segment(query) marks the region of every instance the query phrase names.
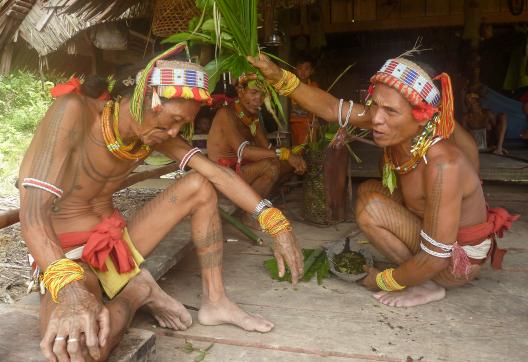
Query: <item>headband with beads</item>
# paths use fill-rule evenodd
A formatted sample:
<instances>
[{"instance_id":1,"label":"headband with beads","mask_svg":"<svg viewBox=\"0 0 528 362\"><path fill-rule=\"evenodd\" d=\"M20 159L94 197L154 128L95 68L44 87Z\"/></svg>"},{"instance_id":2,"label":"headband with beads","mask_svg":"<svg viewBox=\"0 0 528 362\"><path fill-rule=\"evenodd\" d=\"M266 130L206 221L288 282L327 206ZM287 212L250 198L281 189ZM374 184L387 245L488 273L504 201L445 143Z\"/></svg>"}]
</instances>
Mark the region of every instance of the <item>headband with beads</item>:
<instances>
[{"instance_id":1,"label":"headband with beads","mask_svg":"<svg viewBox=\"0 0 528 362\"><path fill-rule=\"evenodd\" d=\"M419 121L426 121L431 119L437 113L439 114L436 129L436 135L444 138L448 138L454 130L455 123L453 112L453 99L451 83L450 79L447 73L442 73L433 79L440 80L442 87L442 92L440 92L431 79L423 69L413 62L403 58L388 59L375 75L371 77L371 87L369 87L369 94L371 94L376 83L383 83L395 89L403 95L410 103L413 107L412 114L415 119Z\"/></svg>"},{"instance_id":2,"label":"headband with beads","mask_svg":"<svg viewBox=\"0 0 528 362\"><path fill-rule=\"evenodd\" d=\"M167 61L166 59L177 54L186 49L186 43L179 43L152 59L143 70L138 73L136 79L136 85L130 103L130 110L132 115L136 122L141 123L143 119L143 103L149 86L152 88L152 109L158 111L161 106L161 101L160 96L169 99L180 98L199 101L207 104L211 104L211 97L208 90L208 77L204 70L201 66L190 62L176 61Z\"/></svg>"}]
</instances>

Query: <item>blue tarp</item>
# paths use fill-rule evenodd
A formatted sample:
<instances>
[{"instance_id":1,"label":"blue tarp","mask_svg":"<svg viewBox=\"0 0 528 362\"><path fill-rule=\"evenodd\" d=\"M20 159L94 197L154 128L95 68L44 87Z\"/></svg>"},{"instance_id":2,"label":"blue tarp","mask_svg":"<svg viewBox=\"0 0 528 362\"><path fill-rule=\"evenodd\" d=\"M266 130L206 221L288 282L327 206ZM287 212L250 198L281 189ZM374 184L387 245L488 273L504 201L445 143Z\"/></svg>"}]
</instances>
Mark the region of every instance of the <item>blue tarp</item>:
<instances>
[{"instance_id":1,"label":"blue tarp","mask_svg":"<svg viewBox=\"0 0 528 362\"><path fill-rule=\"evenodd\" d=\"M505 138L512 139L519 139L521 134L528 126L526 115L522 112L522 106L521 102L511 99L487 87L484 97L481 100L481 106L490 110L495 113L504 113L507 115L508 125Z\"/></svg>"}]
</instances>

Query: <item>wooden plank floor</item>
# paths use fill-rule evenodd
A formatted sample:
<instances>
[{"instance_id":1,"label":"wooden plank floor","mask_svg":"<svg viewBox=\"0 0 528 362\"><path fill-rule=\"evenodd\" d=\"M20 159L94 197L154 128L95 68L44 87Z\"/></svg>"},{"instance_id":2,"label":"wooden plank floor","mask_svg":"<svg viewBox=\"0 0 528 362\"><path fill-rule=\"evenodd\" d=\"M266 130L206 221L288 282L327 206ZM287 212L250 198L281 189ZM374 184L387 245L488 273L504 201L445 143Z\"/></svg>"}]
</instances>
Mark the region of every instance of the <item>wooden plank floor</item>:
<instances>
[{"instance_id":1,"label":"wooden plank floor","mask_svg":"<svg viewBox=\"0 0 528 362\"><path fill-rule=\"evenodd\" d=\"M528 161L524 161L520 160L496 155L489 153L481 153L480 156L481 167L480 168L481 178L486 181L501 181L528 182ZM356 143L351 146L353 150L363 162L359 163L351 161L351 173L353 177L375 178L381 176L378 167L382 154L382 149L369 145L360 143ZM519 149L512 152L516 158L524 158L528 160L528 149Z\"/></svg>"}]
</instances>

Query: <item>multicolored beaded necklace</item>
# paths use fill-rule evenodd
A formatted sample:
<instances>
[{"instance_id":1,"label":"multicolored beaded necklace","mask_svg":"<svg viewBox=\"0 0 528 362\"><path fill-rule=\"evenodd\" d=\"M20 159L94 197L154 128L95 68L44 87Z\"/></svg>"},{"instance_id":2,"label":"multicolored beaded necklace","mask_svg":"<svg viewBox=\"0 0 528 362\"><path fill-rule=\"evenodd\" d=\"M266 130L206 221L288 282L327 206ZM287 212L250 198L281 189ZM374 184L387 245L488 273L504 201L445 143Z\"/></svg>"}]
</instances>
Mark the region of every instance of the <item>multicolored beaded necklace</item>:
<instances>
[{"instance_id":1,"label":"multicolored beaded necklace","mask_svg":"<svg viewBox=\"0 0 528 362\"><path fill-rule=\"evenodd\" d=\"M149 145L141 145L136 152L130 152L136 147L138 142L137 140L127 145L124 144L120 136L118 128L119 122L119 100L117 101L108 101L105 105L102 114L102 119L101 123L103 136L107 149L115 156L120 159L137 160L146 157L151 151ZM112 123L109 118L114 118Z\"/></svg>"},{"instance_id":2,"label":"multicolored beaded necklace","mask_svg":"<svg viewBox=\"0 0 528 362\"><path fill-rule=\"evenodd\" d=\"M393 159L392 151L390 147L384 147L384 162L382 182L385 187L392 193L396 187L397 183L395 172L401 175L407 174L415 169L420 163L422 159L427 163L427 160L425 156L429 149L443 138L439 136L435 136L437 124L439 120L439 116L437 112L425 126L421 133L413 139L413 144L411 148L412 157L400 165L397 165Z\"/></svg>"},{"instance_id":3,"label":"multicolored beaded necklace","mask_svg":"<svg viewBox=\"0 0 528 362\"><path fill-rule=\"evenodd\" d=\"M234 103L234 108L237 115L244 125L248 127L249 128L252 135L253 136L255 136L259 124L259 120L258 117L254 118L250 117L243 111L239 100L237 99Z\"/></svg>"}]
</instances>

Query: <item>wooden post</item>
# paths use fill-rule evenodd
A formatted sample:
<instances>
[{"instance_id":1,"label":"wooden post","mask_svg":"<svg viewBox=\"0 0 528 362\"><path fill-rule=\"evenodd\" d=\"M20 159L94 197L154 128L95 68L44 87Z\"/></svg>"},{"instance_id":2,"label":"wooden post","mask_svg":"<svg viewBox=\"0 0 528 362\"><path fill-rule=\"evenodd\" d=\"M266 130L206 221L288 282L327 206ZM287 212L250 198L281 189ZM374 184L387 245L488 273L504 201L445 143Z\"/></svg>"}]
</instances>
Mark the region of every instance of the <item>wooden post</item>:
<instances>
[{"instance_id":1,"label":"wooden post","mask_svg":"<svg viewBox=\"0 0 528 362\"><path fill-rule=\"evenodd\" d=\"M466 46L467 46L468 55L466 65L466 76L468 76L470 88L476 88L480 83L480 57L479 53L480 39L480 28L482 19L481 12L481 5L480 0L464 0L464 26L463 39L467 42Z\"/></svg>"},{"instance_id":2,"label":"wooden post","mask_svg":"<svg viewBox=\"0 0 528 362\"><path fill-rule=\"evenodd\" d=\"M13 42L9 42L3 49L1 53L0 62L0 75L6 75L10 73L12 60L14 49L14 44Z\"/></svg>"}]
</instances>

